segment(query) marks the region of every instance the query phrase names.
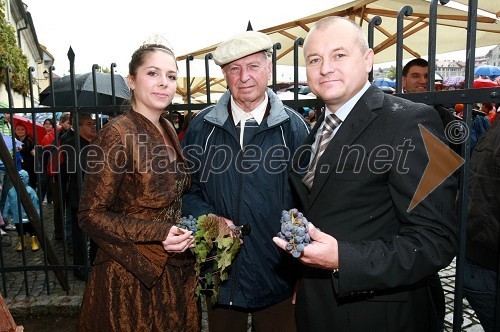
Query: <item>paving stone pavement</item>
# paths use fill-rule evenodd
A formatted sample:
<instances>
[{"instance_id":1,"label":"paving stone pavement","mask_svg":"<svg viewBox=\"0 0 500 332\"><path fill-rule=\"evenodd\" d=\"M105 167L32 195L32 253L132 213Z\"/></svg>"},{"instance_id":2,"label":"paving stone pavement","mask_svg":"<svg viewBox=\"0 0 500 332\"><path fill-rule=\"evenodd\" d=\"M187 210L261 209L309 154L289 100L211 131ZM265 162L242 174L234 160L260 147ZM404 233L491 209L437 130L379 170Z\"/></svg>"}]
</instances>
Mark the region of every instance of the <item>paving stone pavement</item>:
<instances>
[{"instance_id":1,"label":"paving stone pavement","mask_svg":"<svg viewBox=\"0 0 500 332\"><path fill-rule=\"evenodd\" d=\"M445 331L452 331L453 321L454 302L455 276L455 258L448 267L440 271L439 273L445 294ZM465 298L463 300L462 312L463 320L461 331L472 332L484 332L484 330L480 324L474 312Z\"/></svg>"},{"instance_id":2,"label":"paving stone pavement","mask_svg":"<svg viewBox=\"0 0 500 332\"><path fill-rule=\"evenodd\" d=\"M42 270L23 272L5 272L0 274L0 290L14 318L29 315L77 316L85 287L85 282L74 277L70 267L65 274L70 289L65 292L52 271L46 272ZM46 258L42 249L36 252L28 250L23 254L16 251L17 241L17 235L15 231L8 231L8 235L2 238L2 246L0 246L0 266L7 268L12 268L16 266L22 266L24 261L26 266L30 266L38 268L43 266ZM445 331L452 331L453 312L455 260L451 265L439 272L445 291L446 305ZM72 264L71 252L64 241L53 240L52 205L44 205L42 215L44 219L48 235L61 265L66 261L68 265ZM474 312L464 298L463 303L463 318L462 331L471 332L477 332L484 331L480 325ZM206 311L203 310L202 331L208 331ZM26 286L29 291L27 297Z\"/></svg>"},{"instance_id":3,"label":"paving stone pavement","mask_svg":"<svg viewBox=\"0 0 500 332\"><path fill-rule=\"evenodd\" d=\"M13 316L29 315L56 314L71 315L76 313L80 305L85 286L85 282L74 277L72 268L70 266L67 271L61 270L69 287L66 292L56 278L53 271L43 271L42 269L48 259L42 249L35 252L28 249L24 253L16 251L17 243L17 232L8 230L8 236L2 237L2 245L0 249L1 262L6 269L25 265L40 270L23 272L5 272L0 275L0 290ZM59 266L63 267L65 262L69 265L73 264L70 245L64 241L56 241L53 237L53 213L52 204L43 206L42 215L47 232L48 239L51 243L57 256Z\"/></svg>"}]
</instances>

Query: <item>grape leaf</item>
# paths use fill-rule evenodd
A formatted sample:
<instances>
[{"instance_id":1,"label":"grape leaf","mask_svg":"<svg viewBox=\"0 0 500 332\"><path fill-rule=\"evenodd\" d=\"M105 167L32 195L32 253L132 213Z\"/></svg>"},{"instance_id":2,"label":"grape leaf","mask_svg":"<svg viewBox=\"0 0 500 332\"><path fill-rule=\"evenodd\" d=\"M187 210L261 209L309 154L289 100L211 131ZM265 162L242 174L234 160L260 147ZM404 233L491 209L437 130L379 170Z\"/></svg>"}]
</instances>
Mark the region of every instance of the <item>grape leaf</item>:
<instances>
[{"instance_id":1,"label":"grape leaf","mask_svg":"<svg viewBox=\"0 0 500 332\"><path fill-rule=\"evenodd\" d=\"M218 269L224 270L231 265L233 256L229 253L225 251L224 250L220 256L220 258L217 263L218 263Z\"/></svg>"},{"instance_id":2,"label":"grape leaf","mask_svg":"<svg viewBox=\"0 0 500 332\"><path fill-rule=\"evenodd\" d=\"M228 237L224 237L219 239L217 242L217 247L222 250L223 250L226 248L230 248L232 245L234 241L234 239L229 236Z\"/></svg>"},{"instance_id":3,"label":"grape leaf","mask_svg":"<svg viewBox=\"0 0 500 332\"><path fill-rule=\"evenodd\" d=\"M205 281L207 284L211 284L213 283L212 278L212 274L213 273L209 272L205 274Z\"/></svg>"},{"instance_id":4,"label":"grape leaf","mask_svg":"<svg viewBox=\"0 0 500 332\"><path fill-rule=\"evenodd\" d=\"M194 237L194 242L195 246L192 250L196 258L195 271L197 279L197 285L196 292L197 296L203 293L208 295L212 298L212 302L215 303L219 295L219 283L228 279L228 271L241 246L242 242L239 237L235 236L224 220L224 219L212 214L199 216L197 222L197 231Z\"/></svg>"}]
</instances>

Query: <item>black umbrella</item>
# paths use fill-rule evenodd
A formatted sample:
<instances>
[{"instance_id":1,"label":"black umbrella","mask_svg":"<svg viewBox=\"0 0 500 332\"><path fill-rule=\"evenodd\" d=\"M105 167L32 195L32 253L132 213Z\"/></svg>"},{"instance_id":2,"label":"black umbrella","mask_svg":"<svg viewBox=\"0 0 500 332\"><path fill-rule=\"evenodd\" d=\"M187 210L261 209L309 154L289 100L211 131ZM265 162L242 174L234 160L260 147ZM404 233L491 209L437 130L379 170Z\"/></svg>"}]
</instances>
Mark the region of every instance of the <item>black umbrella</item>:
<instances>
[{"instance_id":1,"label":"black umbrella","mask_svg":"<svg viewBox=\"0 0 500 332\"><path fill-rule=\"evenodd\" d=\"M71 76L64 76L64 77L53 80L54 93L55 97L55 105L53 105L52 91L50 86L43 90L40 94L40 104L48 106L74 106L74 95L71 86ZM75 86L78 106L95 106L94 95L94 87L92 73L75 74ZM100 73L96 73L97 105L113 105L112 92L112 87L111 74ZM129 98L130 94L129 88L125 80L121 75L115 74L114 77L116 105L120 105Z\"/></svg>"}]
</instances>

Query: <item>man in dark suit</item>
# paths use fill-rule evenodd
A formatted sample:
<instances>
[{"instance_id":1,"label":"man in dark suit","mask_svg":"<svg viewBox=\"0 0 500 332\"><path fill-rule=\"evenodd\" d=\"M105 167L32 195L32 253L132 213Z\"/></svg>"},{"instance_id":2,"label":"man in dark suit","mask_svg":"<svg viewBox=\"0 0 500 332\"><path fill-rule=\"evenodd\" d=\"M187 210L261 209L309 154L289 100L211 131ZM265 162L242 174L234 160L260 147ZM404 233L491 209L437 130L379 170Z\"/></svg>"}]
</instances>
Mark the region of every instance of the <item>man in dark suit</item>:
<instances>
[{"instance_id":1,"label":"man in dark suit","mask_svg":"<svg viewBox=\"0 0 500 332\"><path fill-rule=\"evenodd\" d=\"M306 141L305 146L310 146L311 153L297 154L290 180L303 206L299 207L310 222L309 231L312 241L304 250L300 260L306 267L296 294L296 315L298 331L438 331L443 327L444 311L443 292L436 274L439 270L449 265L456 253L457 233L454 209L456 183L453 178L446 178L438 187L411 209L409 207L427 165L428 159L419 124L443 141L443 128L438 115L432 108L386 94L368 82L368 74L371 70L374 56L361 29L353 21L338 17L329 17L319 21L310 31L304 42L304 52L309 86L314 93L325 102L326 108ZM284 250L286 242L275 237L274 242Z\"/></svg>"}]
</instances>

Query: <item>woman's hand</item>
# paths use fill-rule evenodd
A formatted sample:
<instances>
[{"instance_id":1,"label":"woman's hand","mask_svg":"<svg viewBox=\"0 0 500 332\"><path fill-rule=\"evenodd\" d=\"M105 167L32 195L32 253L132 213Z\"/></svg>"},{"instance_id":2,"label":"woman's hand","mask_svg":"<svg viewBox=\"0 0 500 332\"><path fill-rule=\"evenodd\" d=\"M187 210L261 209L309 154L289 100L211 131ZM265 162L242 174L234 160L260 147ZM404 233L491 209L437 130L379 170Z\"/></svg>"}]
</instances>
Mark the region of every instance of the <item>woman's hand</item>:
<instances>
[{"instance_id":1,"label":"woman's hand","mask_svg":"<svg viewBox=\"0 0 500 332\"><path fill-rule=\"evenodd\" d=\"M192 235L192 231L185 230L176 226L172 226L168 234L166 239L162 243L164 249L168 252L174 253L178 252L179 253L183 252L189 248L194 246L194 236Z\"/></svg>"}]
</instances>

